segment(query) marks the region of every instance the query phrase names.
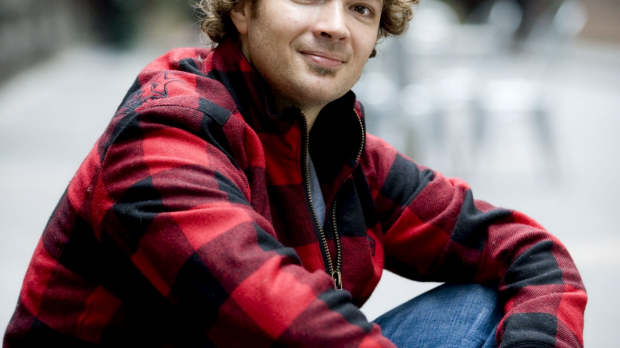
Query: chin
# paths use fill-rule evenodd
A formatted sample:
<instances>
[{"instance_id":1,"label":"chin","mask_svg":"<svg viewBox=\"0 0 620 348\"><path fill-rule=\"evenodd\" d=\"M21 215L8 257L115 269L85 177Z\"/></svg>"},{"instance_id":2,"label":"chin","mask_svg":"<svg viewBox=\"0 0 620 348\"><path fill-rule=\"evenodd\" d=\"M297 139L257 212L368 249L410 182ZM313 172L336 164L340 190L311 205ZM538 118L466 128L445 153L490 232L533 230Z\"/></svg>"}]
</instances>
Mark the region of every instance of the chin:
<instances>
[{"instance_id":1,"label":"chin","mask_svg":"<svg viewBox=\"0 0 620 348\"><path fill-rule=\"evenodd\" d=\"M324 105L341 97L345 94L350 90L352 86L345 85L342 81L333 81L339 78L329 78L329 83L325 83L325 77L321 77L315 82L308 86L305 90L302 95L307 99L311 99L319 101Z\"/></svg>"},{"instance_id":2,"label":"chin","mask_svg":"<svg viewBox=\"0 0 620 348\"><path fill-rule=\"evenodd\" d=\"M332 89L330 90L322 90L308 91L304 93L304 100L300 102L303 105L310 105L323 106L343 96L348 91L340 92L336 92Z\"/></svg>"},{"instance_id":3,"label":"chin","mask_svg":"<svg viewBox=\"0 0 620 348\"><path fill-rule=\"evenodd\" d=\"M278 85L277 94L284 99L293 102L291 103L302 109L306 107L322 107L346 94L352 86L345 82L345 79L337 75L333 77L328 75L321 76L315 73L310 73L305 76L299 74L297 79L291 80L283 84L271 84Z\"/></svg>"}]
</instances>

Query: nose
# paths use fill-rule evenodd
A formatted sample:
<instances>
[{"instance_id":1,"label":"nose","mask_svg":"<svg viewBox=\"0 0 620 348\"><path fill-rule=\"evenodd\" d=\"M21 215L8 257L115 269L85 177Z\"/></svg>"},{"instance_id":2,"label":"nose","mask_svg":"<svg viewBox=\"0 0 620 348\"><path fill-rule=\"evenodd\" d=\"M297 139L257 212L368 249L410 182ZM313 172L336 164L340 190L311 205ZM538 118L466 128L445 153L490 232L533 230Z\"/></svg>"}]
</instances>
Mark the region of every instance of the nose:
<instances>
[{"instance_id":1,"label":"nose","mask_svg":"<svg viewBox=\"0 0 620 348\"><path fill-rule=\"evenodd\" d=\"M315 30L315 35L327 38L333 41L345 41L350 35L346 20L346 9L342 0L326 0L321 7L316 23Z\"/></svg>"}]
</instances>

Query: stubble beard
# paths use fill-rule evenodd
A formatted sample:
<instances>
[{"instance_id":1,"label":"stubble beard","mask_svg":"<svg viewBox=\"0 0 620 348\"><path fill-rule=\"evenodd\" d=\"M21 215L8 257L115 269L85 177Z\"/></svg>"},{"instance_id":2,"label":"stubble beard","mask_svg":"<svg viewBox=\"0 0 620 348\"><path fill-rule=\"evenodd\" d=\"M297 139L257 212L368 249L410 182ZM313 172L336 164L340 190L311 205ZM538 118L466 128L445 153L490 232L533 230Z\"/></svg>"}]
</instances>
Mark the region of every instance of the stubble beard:
<instances>
[{"instance_id":1,"label":"stubble beard","mask_svg":"<svg viewBox=\"0 0 620 348\"><path fill-rule=\"evenodd\" d=\"M333 69L319 66L310 62L308 65L310 71L320 76L335 77L337 73L337 69ZM259 6L260 0L256 0L252 2L251 9L251 15L252 19L257 20L264 20L264 18L260 18ZM338 50L336 45L327 45L329 51L334 51Z\"/></svg>"},{"instance_id":2,"label":"stubble beard","mask_svg":"<svg viewBox=\"0 0 620 348\"><path fill-rule=\"evenodd\" d=\"M311 63L309 63L308 66L311 71L312 72L317 74L321 76L335 77L337 73L337 70L319 66Z\"/></svg>"},{"instance_id":3,"label":"stubble beard","mask_svg":"<svg viewBox=\"0 0 620 348\"><path fill-rule=\"evenodd\" d=\"M307 40L303 42L296 42L293 46L294 50L298 52L309 51L323 51L339 53L345 53L345 48L341 45L328 42L324 41L312 41L308 42ZM339 68L332 68L320 66L308 60L307 61L307 65L310 71L320 76L334 77L337 75ZM345 59L348 60L349 58Z\"/></svg>"},{"instance_id":4,"label":"stubble beard","mask_svg":"<svg viewBox=\"0 0 620 348\"><path fill-rule=\"evenodd\" d=\"M298 42L294 48L299 52L305 47L319 47L323 50L334 52L341 52L345 50L341 45L325 42L318 42L304 43ZM306 60L308 70L316 75L324 77L336 77L340 68L333 68L323 67ZM252 1L251 17L255 20L260 21L270 20L269 18L265 18L261 15L261 11L259 9L259 4L261 0ZM291 101L293 105L297 104L288 96L286 96L288 91L277 91L276 86L271 86L272 90L276 95L280 95L280 98ZM360 78L358 75L356 81ZM257 71L260 74L259 68ZM338 98L333 98L332 101ZM285 92L283 93L277 93L279 92Z\"/></svg>"}]
</instances>

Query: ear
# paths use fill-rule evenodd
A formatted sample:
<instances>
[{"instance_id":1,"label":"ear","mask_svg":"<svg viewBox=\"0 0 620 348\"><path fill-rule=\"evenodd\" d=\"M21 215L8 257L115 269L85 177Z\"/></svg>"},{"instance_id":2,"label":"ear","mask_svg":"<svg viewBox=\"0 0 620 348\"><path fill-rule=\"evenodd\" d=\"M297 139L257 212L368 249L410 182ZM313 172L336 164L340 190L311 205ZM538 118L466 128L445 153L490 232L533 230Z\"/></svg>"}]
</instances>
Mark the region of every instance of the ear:
<instances>
[{"instance_id":1,"label":"ear","mask_svg":"<svg viewBox=\"0 0 620 348\"><path fill-rule=\"evenodd\" d=\"M247 35L249 26L249 22L251 14L251 7L252 3L251 0L239 0L230 13L230 17L238 32L240 36Z\"/></svg>"}]
</instances>

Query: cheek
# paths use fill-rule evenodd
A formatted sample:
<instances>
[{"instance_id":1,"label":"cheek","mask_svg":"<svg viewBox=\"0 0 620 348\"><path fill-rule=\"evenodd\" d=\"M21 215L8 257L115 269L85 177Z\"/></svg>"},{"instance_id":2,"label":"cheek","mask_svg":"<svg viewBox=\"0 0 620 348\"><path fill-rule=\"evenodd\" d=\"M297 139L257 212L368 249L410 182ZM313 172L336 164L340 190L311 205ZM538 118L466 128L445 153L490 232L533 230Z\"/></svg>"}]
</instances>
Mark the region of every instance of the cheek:
<instances>
[{"instance_id":1,"label":"cheek","mask_svg":"<svg viewBox=\"0 0 620 348\"><path fill-rule=\"evenodd\" d=\"M356 51L366 58L368 58L376 44L377 40L377 33L378 29L373 28L375 27L370 28L366 26L361 26L357 28L353 28L354 32L359 33L355 37L354 41L356 46Z\"/></svg>"}]
</instances>

